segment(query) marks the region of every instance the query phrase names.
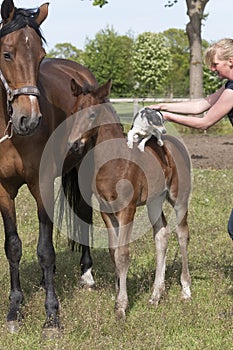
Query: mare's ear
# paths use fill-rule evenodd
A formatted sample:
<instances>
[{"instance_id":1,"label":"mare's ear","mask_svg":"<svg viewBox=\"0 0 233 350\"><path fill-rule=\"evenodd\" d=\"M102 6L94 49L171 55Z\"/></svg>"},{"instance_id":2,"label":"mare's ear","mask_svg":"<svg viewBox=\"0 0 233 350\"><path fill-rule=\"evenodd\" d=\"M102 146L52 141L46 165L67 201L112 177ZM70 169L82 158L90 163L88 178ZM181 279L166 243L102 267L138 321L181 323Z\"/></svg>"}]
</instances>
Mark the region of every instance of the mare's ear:
<instances>
[{"instance_id":1,"label":"mare's ear","mask_svg":"<svg viewBox=\"0 0 233 350\"><path fill-rule=\"evenodd\" d=\"M15 12L15 8L13 0L4 0L1 6L1 16L4 24L5 24L11 21L13 18Z\"/></svg>"},{"instance_id":2,"label":"mare's ear","mask_svg":"<svg viewBox=\"0 0 233 350\"><path fill-rule=\"evenodd\" d=\"M81 93L82 95L82 87L75 81L76 80L72 78L71 81L71 89L73 96L77 96L76 97L80 95Z\"/></svg>"},{"instance_id":3,"label":"mare's ear","mask_svg":"<svg viewBox=\"0 0 233 350\"><path fill-rule=\"evenodd\" d=\"M48 15L48 11L49 3L46 3L40 6L40 11L36 19L36 23L37 23L39 27L45 19L46 19Z\"/></svg>"},{"instance_id":4,"label":"mare's ear","mask_svg":"<svg viewBox=\"0 0 233 350\"><path fill-rule=\"evenodd\" d=\"M112 81L110 78L105 84L101 86L96 89L95 94L99 99L101 99L105 98L109 96L111 91Z\"/></svg>"}]
</instances>

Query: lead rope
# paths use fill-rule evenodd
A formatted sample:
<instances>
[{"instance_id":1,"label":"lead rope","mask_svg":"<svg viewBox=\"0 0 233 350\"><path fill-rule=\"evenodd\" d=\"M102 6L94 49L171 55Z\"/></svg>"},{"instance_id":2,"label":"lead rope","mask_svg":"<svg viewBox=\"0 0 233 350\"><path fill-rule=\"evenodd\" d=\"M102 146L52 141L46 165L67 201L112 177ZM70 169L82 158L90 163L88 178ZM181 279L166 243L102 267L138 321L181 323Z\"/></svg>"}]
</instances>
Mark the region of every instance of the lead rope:
<instances>
[{"instance_id":1,"label":"lead rope","mask_svg":"<svg viewBox=\"0 0 233 350\"><path fill-rule=\"evenodd\" d=\"M7 96L7 110L9 115L11 115L10 108L11 110L10 100L11 102L12 98L11 90L1 70L0 71L0 78L6 90ZM11 139L13 135L13 125L11 120L9 120L6 128L4 132L4 136L1 138L0 139L0 143L2 143L8 139ZM8 134L8 130L10 131Z\"/></svg>"},{"instance_id":2,"label":"lead rope","mask_svg":"<svg viewBox=\"0 0 233 350\"><path fill-rule=\"evenodd\" d=\"M11 139L13 135L13 125L11 121L9 121L6 128L4 132L4 136L1 138L0 139L0 143L1 143L8 139ZM8 132L9 129L9 134Z\"/></svg>"}]
</instances>

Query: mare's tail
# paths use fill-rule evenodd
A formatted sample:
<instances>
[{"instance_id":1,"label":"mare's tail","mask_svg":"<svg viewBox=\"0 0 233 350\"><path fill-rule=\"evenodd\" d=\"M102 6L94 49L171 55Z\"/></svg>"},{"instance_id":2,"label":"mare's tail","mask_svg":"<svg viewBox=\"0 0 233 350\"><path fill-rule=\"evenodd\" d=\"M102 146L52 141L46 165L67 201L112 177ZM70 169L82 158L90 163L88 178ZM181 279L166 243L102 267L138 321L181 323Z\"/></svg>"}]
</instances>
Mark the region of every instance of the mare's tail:
<instances>
[{"instance_id":1,"label":"mare's tail","mask_svg":"<svg viewBox=\"0 0 233 350\"><path fill-rule=\"evenodd\" d=\"M57 224L58 230L61 231L63 222L65 219L68 235L68 239L69 245L73 251L78 243L85 244L84 240L88 239L82 237L82 229L81 225L92 225L92 208L88 206L82 197L79 186L78 179L78 172L76 168L72 168L70 171L62 176L62 181L61 186L59 192L58 201Z\"/></svg>"}]
</instances>

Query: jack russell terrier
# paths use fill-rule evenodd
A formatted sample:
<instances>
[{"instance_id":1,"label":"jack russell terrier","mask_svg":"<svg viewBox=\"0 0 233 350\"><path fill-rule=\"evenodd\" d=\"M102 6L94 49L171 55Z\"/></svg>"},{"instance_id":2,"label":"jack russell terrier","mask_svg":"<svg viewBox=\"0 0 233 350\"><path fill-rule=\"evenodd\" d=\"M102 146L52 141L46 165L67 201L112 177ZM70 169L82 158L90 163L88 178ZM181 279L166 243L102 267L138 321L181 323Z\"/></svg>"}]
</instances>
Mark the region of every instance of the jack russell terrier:
<instances>
[{"instance_id":1,"label":"jack russell terrier","mask_svg":"<svg viewBox=\"0 0 233 350\"><path fill-rule=\"evenodd\" d=\"M151 109L146 107L141 109L134 117L132 127L129 131L127 135L127 143L129 148L133 148L133 143L138 143L138 147L142 152L144 151L146 142L153 136L157 137L157 142L159 146L163 146L163 141L161 136L167 132L164 126L164 119L161 112L155 109Z\"/></svg>"}]
</instances>

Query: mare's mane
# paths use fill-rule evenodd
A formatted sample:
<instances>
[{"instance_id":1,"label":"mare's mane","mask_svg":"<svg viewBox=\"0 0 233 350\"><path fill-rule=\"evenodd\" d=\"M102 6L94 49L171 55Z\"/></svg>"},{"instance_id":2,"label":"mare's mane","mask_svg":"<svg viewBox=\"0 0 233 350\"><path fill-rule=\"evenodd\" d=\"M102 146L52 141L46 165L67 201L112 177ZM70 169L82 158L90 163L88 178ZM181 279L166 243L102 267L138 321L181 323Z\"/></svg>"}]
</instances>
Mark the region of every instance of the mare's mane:
<instances>
[{"instance_id":1,"label":"mare's mane","mask_svg":"<svg viewBox=\"0 0 233 350\"><path fill-rule=\"evenodd\" d=\"M16 8L15 11L13 19L8 23L2 26L0 30L0 38L8 34L18 30L27 26L27 25L33 28L42 40L46 43L46 41L42 34L39 26L36 22L36 20L40 12L40 8L34 9L30 9Z\"/></svg>"}]
</instances>

